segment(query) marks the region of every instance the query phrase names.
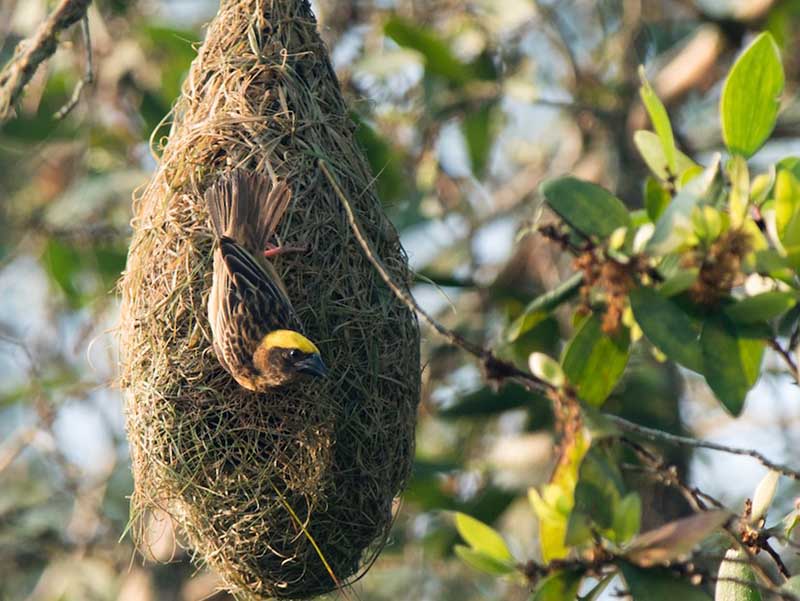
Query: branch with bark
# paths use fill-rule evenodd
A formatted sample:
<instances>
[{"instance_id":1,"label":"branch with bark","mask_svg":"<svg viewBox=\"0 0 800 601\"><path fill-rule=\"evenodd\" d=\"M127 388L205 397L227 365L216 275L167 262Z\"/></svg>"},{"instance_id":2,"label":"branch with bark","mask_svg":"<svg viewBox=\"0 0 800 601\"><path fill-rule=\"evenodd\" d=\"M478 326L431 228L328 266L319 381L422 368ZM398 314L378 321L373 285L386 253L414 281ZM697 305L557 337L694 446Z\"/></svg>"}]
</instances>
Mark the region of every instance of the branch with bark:
<instances>
[{"instance_id":1,"label":"branch with bark","mask_svg":"<svg viewBox=\"0 0 800 601\"><path fill-rule=\"evenodd\" d=\"M26 86L31 80L40 66L54 54L57 48L60 34L75 24L85 19L91 0L61 0L58 5L32 36L19 43L11 59L0 72L0 124L4 123L14 116L16 104L21 97Z\"/></svg>"}]
</instances>

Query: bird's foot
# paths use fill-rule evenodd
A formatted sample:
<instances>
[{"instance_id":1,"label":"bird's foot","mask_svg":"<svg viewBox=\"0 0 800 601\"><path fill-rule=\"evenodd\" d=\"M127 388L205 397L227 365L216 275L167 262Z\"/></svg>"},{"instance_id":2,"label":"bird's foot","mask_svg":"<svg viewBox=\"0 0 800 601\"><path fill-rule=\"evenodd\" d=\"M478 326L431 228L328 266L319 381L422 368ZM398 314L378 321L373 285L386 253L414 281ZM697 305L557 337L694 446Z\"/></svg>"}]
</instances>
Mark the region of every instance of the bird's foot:
<instances>
[{"instance_id":1,"label":"bird's foot","mask_svg":"<svg viewBox=\"0 0 800 601\"><path fill-rule=\"evenodd\" d=\"M266 249L262 252L265 258L272 258L279 255L294 252L301 252L303 253L308 252L309 248L307 245L290 246L276 245L270 243Z\"/></svg>"}]
</instances>

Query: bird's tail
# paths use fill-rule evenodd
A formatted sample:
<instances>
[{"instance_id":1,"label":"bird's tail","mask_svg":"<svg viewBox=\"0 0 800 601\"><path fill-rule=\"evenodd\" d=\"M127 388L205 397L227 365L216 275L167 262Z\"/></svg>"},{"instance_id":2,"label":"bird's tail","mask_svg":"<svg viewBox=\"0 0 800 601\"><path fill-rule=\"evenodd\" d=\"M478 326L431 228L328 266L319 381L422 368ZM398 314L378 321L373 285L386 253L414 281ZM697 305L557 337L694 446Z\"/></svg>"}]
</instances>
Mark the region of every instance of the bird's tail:
<instances>
[{"instance_id":1,"label":"bird's tail","mask_svg":"<svg viewBox=\"0 0 800 601\"><path fill-rule=\"evenodd\" d=\"M252 252L260 252L265 248L285 213L291 198L291 191L285 182L273 183L262 175L239 169L222 175L206 192L205 197L212 225L217 237L225 236L231 238Z\"/></svg>"}]
</instances>

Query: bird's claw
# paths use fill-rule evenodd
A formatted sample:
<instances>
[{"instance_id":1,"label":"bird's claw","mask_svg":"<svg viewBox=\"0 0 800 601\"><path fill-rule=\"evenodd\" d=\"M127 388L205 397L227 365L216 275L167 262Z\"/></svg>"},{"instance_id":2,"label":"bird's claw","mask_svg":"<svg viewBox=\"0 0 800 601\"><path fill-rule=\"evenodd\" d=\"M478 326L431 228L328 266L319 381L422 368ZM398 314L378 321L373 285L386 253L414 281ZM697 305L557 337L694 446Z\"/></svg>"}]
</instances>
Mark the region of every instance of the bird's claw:
<instances>
[{"instance_id":1,"label":"bird's claw","mask_svg":"<svg viewBox=\"0 0 800 601\"><path fill-rule=\"evenodd\" d=\"M289 246L269 244L267 248L263 252L264 258L272 258L279 255L294 252L300 252L304 253L309 251L308 245L303 245Z\"/></svg>"}]
</instances>

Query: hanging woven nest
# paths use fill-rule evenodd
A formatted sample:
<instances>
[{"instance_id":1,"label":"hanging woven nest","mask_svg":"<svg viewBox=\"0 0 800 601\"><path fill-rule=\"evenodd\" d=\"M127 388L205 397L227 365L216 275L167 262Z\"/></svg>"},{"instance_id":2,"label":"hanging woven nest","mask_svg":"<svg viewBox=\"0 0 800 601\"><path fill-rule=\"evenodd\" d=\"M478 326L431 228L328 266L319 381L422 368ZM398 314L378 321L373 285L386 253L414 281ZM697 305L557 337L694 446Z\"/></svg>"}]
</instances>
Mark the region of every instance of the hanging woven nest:
<instances>
[{"instance_id":1,"label":"hanging woven nest","mask_svg":"<svg viewBox=\"0 0 800 601\"><path fill-rule=\"evenodd\" d=\"M373 179L352 134L354 130L307 0L223 0L185 83L156 175L134 202L133 239L122 282L121 359L135 486L131 507L133 523L140 526L153 510L169 512L197 558L216 570L233 593L242 598L277 597L306 598L332 590L367 567L385 541L392 519L392 503L407 479L412 461L415 418L419 395L419 336L416 318L383 284L353 235L342 202L319 164L322 160L352 207L357 223L395 281L406 287L410 278L405 254L370 185ZM206 306L211 283L213 241L203 193L226 171L248 169L288 183L294 195L277 232L282 244L309 247L309 252L282 255L273 260L308 336L317 343L330 371L327 380L304 380L262 395L245 390L222 368L212 349Z\"/></svg>"}]
</instances>

